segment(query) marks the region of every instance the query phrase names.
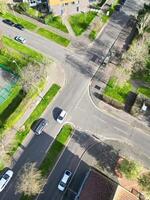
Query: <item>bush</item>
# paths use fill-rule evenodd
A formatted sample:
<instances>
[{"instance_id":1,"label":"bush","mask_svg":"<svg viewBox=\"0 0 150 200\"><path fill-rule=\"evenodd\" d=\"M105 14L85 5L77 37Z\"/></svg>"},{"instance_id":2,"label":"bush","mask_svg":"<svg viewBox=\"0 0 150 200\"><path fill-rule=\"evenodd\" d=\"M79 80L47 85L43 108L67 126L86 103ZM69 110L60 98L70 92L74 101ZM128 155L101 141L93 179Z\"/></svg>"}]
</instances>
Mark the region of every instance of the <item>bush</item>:
<instances>
[{"instance_id":1,"label":"bush","mask_svg":"<svg viewBox=\"0 0 150 200\"><path fill-rule=\"evenodd\" d=\"M141 186L142 190L146 192L149 197L150 195L150 172L148 172L148 173L141 176L138 180L139 185Z\"/></svg>"},{"instance_id":2,"label":"bush","mask_svg":"<svg viewBox=\"0 0 150 200\"><path fill-rule=\"evenodd\" d=\"M22 13L24 13L28 11L30 7L29 5L30 4L26 2L22 2L18 4L16 4L15 8L17 12Z\"/></svg>"},{"instance_id":3,"label":"bush","mask_svg":"<svg viewBox=\"0 0 150 200\"><path fill-rule=\"evenodd\" d=\"M97 34L95 30L92 30L90 34L89 33L89 38L92 42L93 39L94 41L96 37L96 33Z\"/></svg>"},{"instance_id":4,"label":"bush","mask_svg":"<svg viewBox=\"0 0 150 200\"><path fill-rule=\"evenodd\" d=\"M140 172L141 172L141 168L140 165L131 160L127 160L125 159L120 163L119 168L119 170L124 174L127 179L134 179L138 177Z\"/></svg>"}]
</instances>

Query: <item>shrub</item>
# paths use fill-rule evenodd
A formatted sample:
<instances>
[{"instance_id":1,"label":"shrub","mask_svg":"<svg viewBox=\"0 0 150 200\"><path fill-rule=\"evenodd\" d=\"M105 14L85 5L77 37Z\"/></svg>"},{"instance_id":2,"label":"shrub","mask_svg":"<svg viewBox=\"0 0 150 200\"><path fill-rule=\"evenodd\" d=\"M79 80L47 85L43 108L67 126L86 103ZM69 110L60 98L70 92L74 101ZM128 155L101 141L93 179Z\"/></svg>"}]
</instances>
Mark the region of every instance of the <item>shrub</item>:
<instances>
[{"instance_id":1,"label":"shrub","mask_svg":"<svg viewBox=\"0 0 150 200\"><path fill-rule=\"evenodd\" d=\"M141 186L142 190L146 192L149 197L150 195L150 172L146 173L148 174L143 174L138 180L139 185Z\"/></svg>"},{"instance_id":2,"label":"shrub","mask_svg":"<svg viewBox=\"0 0 150 200\"><path fill-rule=\"evenodd\" d=\"M131 160L124 159L120 164L119 166L119 170L124 174L127 179L134 179L138 177L140 172L141 172L141 166L135 162Z\"/></svg>"}]
</instances>

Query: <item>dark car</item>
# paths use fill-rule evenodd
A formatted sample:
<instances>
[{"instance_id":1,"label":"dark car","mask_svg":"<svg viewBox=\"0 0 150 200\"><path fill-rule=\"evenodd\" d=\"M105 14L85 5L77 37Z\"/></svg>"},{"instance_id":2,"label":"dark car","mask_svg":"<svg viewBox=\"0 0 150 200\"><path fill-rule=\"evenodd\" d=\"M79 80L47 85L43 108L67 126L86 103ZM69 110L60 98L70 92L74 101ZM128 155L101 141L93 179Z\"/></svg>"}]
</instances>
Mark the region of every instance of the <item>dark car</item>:
<instances>
[{"instance_id":1,"label":"dark car","mask_svg":"<svg viewBox=\"0 0 150 200\"><path fill-rule=\"evenodd\" d=\"M47 120L42 118L43 119L39 119L36 123L33 128L33 132L34 131L36 135L40 135L43 131L43 130L47 124Z\"/></svg>"},{"instance_id":2,"label":"dark car","mask_svg":"<svg viewBox=\"0 0 150 200\"><path fill-rule=\"evenodd\" d=\"M20 24L15 24L14 27L20 30L24 30L24 26L23 26Z\"/></svg>"},{"instance_id":3,"label":"dark car","mask_svg":"<svg viewBox=\"0 0 150 200\"><path fill-rule=\"evenodd\" d=\"M14 22L12 22L12 21L8 19L4 19L3 22L11 26L14 26Z\"/></svg>"}]
</instances>

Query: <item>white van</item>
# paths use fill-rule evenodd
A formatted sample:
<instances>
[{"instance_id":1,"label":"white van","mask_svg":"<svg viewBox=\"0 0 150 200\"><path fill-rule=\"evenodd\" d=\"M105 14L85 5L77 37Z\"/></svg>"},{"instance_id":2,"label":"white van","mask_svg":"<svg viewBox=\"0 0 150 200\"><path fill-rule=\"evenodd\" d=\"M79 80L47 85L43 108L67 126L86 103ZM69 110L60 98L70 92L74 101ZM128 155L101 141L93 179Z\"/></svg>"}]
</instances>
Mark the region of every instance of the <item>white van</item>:
<instances>
[{"instance_id":1,"label":"white van","mask_svg":"<svg viewBox=\"0 0 150 200\"><path fill-rule=\"evenodd\" d=\"M10 180L11 179L13 175L13 171L9 169L1 176L3 177L0 177L0 192L3 190Z\"/></svg>"}]
</instances>

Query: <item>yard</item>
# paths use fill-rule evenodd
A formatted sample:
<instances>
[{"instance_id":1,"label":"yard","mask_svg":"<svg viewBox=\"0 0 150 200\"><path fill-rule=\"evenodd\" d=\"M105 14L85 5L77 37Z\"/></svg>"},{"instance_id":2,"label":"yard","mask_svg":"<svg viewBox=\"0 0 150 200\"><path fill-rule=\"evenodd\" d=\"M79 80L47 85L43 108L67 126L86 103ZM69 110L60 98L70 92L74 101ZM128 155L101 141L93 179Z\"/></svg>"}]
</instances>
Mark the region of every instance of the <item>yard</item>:
<instances>
[{"instance_id":1,"label":"yard","mask_svg":"<svg viewBox=\"0 0 150 200\"><path fill-rule=\"evenodd\" d=\"M120 102L121 103L125 103L126 99L126 98L128 94L132 89L132 85L128 82L124 83L123 85L119 85L117 82L117 78L115 77L111 77L107 84L106 89L105 87L104 95L111 97L111 98L116 100Z\"/></svg>"},{"instance_id":2,"label":"yard","mask_svg":"<svg viewBox=\"0 0 150 200\"><path fill-rule=\"evenodd\" d=\"M78 36L82 34L88 27L94 18L97 14L98 13L90 11L86 13L81 13L74 15L73 15L69 17L69 22L76 36Z\"/></svg>"}]
</instances>

